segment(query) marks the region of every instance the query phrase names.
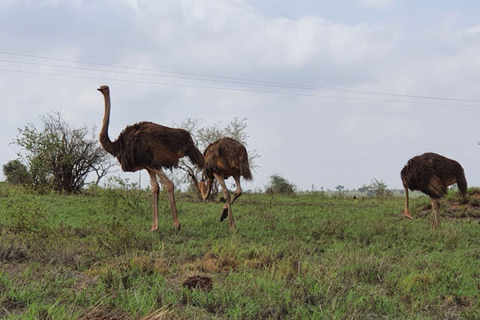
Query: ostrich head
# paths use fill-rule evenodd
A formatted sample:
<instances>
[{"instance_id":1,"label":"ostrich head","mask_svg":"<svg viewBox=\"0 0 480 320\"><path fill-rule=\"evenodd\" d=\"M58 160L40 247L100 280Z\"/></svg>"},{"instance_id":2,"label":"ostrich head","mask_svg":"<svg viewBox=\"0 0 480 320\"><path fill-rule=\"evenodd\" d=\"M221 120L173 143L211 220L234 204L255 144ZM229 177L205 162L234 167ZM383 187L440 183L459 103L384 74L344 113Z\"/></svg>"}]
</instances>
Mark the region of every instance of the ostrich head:
<instances>
[{"instance_id":1,"label":"ostrich head","mask_svg":"<svg viewBox=\"0 0 480 320\"><path fill-rule=\"evenodd\" d=\"M197 186L202 196L203 200L206 200L210 195L212 189L213 179L213 174L211 178L210 175L204 172L200 181L199 181Z\"/></svg>"},{"instance_id":2,"label":"ostrich head","mask_svg":"<svg viewBox=\"0 0 480 320\"><path fill-rule=\"evenodd\" d=\"M109 87L107 85L103 85L101 86L97 89L97 90L101 92L103 94L108 93L109 91Z\"/></svg>"},{"instance_id":3,"label":"ostrich head","mask_svg":"<svg viewBox=\"0 0 480 320\"><path fill-rule=\"evenodd\" d=\"M204 181L200 181L199 183L198 181L198 187L202 195L207 193L207 190L206 185Z\"/></svg>"}]
</instances>

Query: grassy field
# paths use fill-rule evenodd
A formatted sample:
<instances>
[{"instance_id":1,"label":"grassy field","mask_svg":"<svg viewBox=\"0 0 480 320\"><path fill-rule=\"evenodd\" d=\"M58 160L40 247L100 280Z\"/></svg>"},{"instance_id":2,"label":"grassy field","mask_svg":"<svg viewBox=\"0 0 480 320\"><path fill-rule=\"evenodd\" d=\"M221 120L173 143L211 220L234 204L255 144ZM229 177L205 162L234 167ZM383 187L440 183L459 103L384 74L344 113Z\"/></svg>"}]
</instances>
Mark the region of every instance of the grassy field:
<instances>
[{"instance_id":1,"label":"grassy field","mask_svg":"<svg viewBox=\"0 0 480 320\"><path fill-rule=\"evenodd\" d=\"M165 194L161 195L159 232L148 233L151 222L151 197L147 192L103 189L90 190L81 195L35 195L2 184L0 191L0 319L480 319L480 215L480 201L472 195L463 205L449 205L450 198L442 202L442 228L431 232L427 198L417 198L412 201L413 220L402 219L403 198L340 199L311 194L292 196L244 195L233 207L238 229L231 231L227 222L218 223L222 203L201 203L192 196L181 194L176 197L182 229L174 230ZM183 287L183 282L196 274L212 279L211 286Z\"/></svg>"}]
</instances>

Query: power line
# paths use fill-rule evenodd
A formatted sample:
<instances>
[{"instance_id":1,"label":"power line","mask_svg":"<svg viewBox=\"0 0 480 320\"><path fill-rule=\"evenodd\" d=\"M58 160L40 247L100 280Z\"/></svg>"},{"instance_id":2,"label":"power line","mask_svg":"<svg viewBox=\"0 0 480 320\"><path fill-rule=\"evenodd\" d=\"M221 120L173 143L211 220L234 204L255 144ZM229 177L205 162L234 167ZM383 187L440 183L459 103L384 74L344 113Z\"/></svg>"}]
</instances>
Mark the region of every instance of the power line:
<instances>
[{"instance_id":1,"label":"power line","mask_svg":"<svg viewBox=\"0 0 480 320\"><path fill-rule=\"evenodd\" d=\"M52 76L72 78L120 82L143 84L147 84L180 87L188 88L207 89L228 91L260 93L271 94L288 95L309 97L348 100L356 100L377 102L394 103L411 104L447 107L471 108L476 109L480 108L480 106L468 105L459 105L445 104L430 102L395 100L377 99L369 98L353 97L335 96L300 93L287 92L263 90L234 88L197 85L166 83L147 81L134 80L116 79L99 77L59 74L38 72L7 69L0 69L0 71L26 74L30 74Z\"/></svg>"},{"instance_id":2,"label":"power line","mask_svg":"<svg viewBox=\"0 0 480 320\"><path fill-rule=\"evenodd\" d=\"M338 162L341 163L345 163L369 161L378 160L386 160L399 157L414 156L412 155L424 153L425 151L422 152L412 152L399 154L387 155L364 158L351 159L340 161ZM428 149L431 151L436 151L454 149L475 145L476 144L469 143L467 144L462 144L451 146L440 147Z\"/></svg>"},{"instance_id":3,"label":"power line","mask_svg":"<svg viewBox=\"0 0 480 320\"><path fill-rule=\"evenodd\" d=\"M297 84L281 82L277 82L240 78L191 73L144 68L101 63L89 62L48 57L17 53L0 51L0 54L57 61L72 63L87 64L99 66L153 72L157 72L176 75L177 76L169 76L154 74L135 73L109 70L100 70L88 68L74 67L42 64L40 63L14 61L8 60L0 60L6 62L44 66L63 68L67 68L83 70L96 71L145 76L145 75L162 77L215 82L240 84L254 86L266 86L284 88L306 90L317 90L350 93L366 95L385 96L391 97L419 99L443 101L473 103L480 103L480 100L474 100L444 97L427 96L421 95L403 94L352 89Z\"/></svg>"}]
</instances>

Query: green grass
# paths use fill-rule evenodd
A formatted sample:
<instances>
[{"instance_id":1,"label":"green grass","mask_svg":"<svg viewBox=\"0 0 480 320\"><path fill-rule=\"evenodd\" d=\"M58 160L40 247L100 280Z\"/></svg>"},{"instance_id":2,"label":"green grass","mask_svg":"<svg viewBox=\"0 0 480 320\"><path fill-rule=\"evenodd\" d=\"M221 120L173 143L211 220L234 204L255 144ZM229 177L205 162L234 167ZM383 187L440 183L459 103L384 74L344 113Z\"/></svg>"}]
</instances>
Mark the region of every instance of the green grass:
<instances>
[{"instance_id":1,"label":"green grass","mask_svg":"<svg viewBox=\"0 0 480 320\"><path fill-rule=\"evenodd\" d=\"M141 319L149 315L153 319L460 319L480 319L480 228L476 206L460 206L458 210L467 214L448 214L447 203L456 200L450 197L442 203L442 228L434 233L430 229L430 213L423 208L429 203L427 197L412 199L413 221L402 218L403 198L370 198L354 200L311 195L284 196L243 195L233 207L237 230L230 230L227 222L218 223L223 204L217 203L203 203L188 195L180 194L176 197L182 229L174 230L165 194L161 195L159 232L148 232L151 222L151 196L146 192L115 190L90 190L82 195L36 195L2 184L0 190L0 319L76 319L97 313L117 319ZM182 286L183 281L194 275L208 276L213 280L212 290L188 289Z\"/></svg>"}]
</instances>

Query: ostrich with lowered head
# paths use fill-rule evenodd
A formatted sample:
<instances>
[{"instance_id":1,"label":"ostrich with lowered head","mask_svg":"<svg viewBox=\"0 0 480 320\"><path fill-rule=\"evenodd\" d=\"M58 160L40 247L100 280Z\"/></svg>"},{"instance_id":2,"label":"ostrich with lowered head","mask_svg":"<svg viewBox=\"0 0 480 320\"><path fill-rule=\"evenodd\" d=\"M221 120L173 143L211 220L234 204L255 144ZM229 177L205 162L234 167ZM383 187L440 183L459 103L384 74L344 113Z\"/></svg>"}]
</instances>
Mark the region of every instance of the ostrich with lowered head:
<instances>
[{"instance_id":1,"label":"ostrich with lowered head","mask_svg":"<svg viewBox=\"0 0 480 320\"><path fill-rule=\"evenodd\" d=\"M404 216L410 219L412 219L409 209L409 189L413 191L418 190L426 194L430 197L433 212L432 219L432 230L440 225L439 206L440 208L440 199L446 195L448 190L447 187L457 182L458 189L464 198L467 190L467 183L463 168L458 162L435 153L425 153L411 158L402 170L401 175L402 182L405 190L405 205Z\"/></svg>"},{"instance_id":2,"label":"ostrich with lowered head","mask_svg":"<svg viewBox=\"0 0 480 320\"><path fill-rule=\"evenodd\" d=\"M142 169L146 169L150 176L153 199L153 219L151 231L158 230L158 207L159 185L157 179L157 175L162 184L166 189L169 195L170 205L172 213L173 222L176 228L180 228L180 224L178 218L174 193L174 186L172 182L164 173L163 168L170 168L178 166L178 160L187 155L191 161L201 169L203 169L205 164L203 157L199 150L196 148L189 132L182 129L171 128L150 122L140 122L126 127L120 134L116 140L112 142L108 135L108 129L109 125L111 104L110 95L110 91L108 86L102 86L97 89L103 94L105 103L105 108L102 128L100 134L100 142L102 146L107 152L116 157L121 165L123 171L130 172L134 172Z\"/></svg>"},{"instance_id":3,"label":"ostrich with lowered head","mask_svg":"<svg viewBox=\"0 0 480 320\"><path fill-rule=\"evenodd\" d=\"M232 213L231 206L242 194L240 179L242 177L247 180L251 180L252 176L249 165L248 156L246 149L239 141L226 137L228 138L222 138L210 144L204 152L205 166L205 176L207 180L207 186L204 181L200 181L198 186L204 200L210 195L214 178L218 181L222 189L226 202L220 220L223 221L228 215L230 226L234 229L235 225ZM231 175L236 181L236 190L233 199L230 201L230 194L225 182Z\"/></svg>"}]
</instances>

